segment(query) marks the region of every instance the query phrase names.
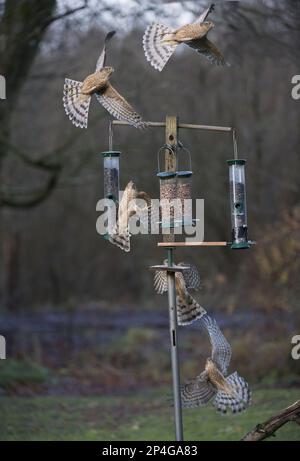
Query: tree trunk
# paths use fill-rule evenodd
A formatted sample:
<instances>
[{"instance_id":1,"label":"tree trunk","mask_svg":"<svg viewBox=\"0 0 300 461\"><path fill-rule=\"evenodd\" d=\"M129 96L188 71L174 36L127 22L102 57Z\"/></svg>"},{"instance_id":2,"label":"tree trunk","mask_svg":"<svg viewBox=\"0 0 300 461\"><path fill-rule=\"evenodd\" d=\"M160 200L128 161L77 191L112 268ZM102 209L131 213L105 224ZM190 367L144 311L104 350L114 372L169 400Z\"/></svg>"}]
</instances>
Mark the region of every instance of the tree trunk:
<instances>
[{"instance_id":1,"label":"tree trunk","mask_svg":"<svg viewBox=\"0 0 300 461\"><path fill-rule=\"evenodd\" d=\"M3 292L5 304L8 309L16 309L19 301L19 268L20 234L13 232L9 235L3 228L3 196L1 196L1 186L3 178L3 163L7 154L7 143L10 139L10 118L15 109L18 97L36 55L45 32L53 17L56 5L56 0L10 0L5 2L4 11L0 19L0 74L6 78L6 100L1 101L0 106L0 228L3 238L3 264L1 268L3 272Z\"/></svg>"}]
</instances>

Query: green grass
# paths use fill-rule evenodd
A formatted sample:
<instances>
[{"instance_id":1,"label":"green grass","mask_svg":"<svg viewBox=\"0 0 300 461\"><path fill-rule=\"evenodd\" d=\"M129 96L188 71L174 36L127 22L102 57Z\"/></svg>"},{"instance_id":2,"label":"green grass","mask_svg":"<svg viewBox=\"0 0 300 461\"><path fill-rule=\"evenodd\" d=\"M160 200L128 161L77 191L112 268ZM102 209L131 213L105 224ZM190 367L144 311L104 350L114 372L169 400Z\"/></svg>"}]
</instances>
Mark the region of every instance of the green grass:
<instances>
[{"instance_id":1,"label":"green grass","mask_svg":"<svg viewBox=\"0 0 300 461\"><path fill-rule=\"evenodd\" d=\"M122 440L150 440L154 441L173 440L173 428L172 409L165 404L166 389L158 389L117 397L108 396L90 397L36 397L32 398L8 397L0 397L0 440L103 440L107 441ZM214 409L210 407L188 410L184 410L184 422L185 440L238 440L258 423L262 422L279 410L299 399L300 393L297 389L273 389L254 391L253 404L245 413L238 415L222 416L216 413ZM300 427L294 423L289 423L277 432L275 440L300 440Z\"/></svg>"}]
</instances>

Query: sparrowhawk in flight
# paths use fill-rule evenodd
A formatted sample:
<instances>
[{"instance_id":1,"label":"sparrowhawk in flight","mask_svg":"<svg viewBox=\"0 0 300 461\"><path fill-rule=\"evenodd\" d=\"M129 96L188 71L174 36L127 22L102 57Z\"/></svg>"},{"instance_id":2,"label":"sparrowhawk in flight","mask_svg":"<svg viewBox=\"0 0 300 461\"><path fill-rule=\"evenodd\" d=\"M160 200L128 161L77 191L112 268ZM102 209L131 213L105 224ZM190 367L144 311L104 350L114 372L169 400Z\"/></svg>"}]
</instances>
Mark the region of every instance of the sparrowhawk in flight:
<instances>
[{"instance_id":1,"label":"sparrowhawk in flight","mask_svg":"<svg viewBox=\"0 0 300 461\"><path fill-rule=\"evenodd\" d=\"M194 49L200 54L206 58L212 63L218 65L226 65L225 59L218 49L207 37L208 32L214 27L214 23L206 20L208 16L214 9L214 3L206 9L194 23L185 25L177 29L173 29L163 24L157 23L153 23L147 27L143 37L143 46L146 58L155 69L162 71L164 67L172 55L179 44L185 44Z\"/></svg>"},{"instance_id":2,"label":"sparrowhawk in flight","mask_svg":"<svg viewBox=\"0 0 300 461\"><path fill-rule=\"evenodd\" d=\"M181 387L182 405L185 407L200 407L212 400L214 405L220 413L226 414L228 409L235 413L243 411L249 406L251 399L251 393L247 383L236 371L228 376L228 369L231 357L231 347L218 326L216 321L207 314L201 318L200 322L202 326L208 333L212 349L211 357L207 359L204 370L196 377Z\"/></svg>"},{"instance_id":3,"label":"sparrowhawk in flight","mask_svg":"<svg viewBox=\"0 0 300 461\"><path fill-rule=\"evenodd\" d=\"M87 128L88 124L88 117L90 104L92 95L95 94L98 101L113 117L127 122L137 128L143 128L147 126L147 123L142 121L141 117L131 106L121 94L113 87L109 81L110 76L114 71L114 68L105 66L106 58L106 45L116 32L112 31L106 35L103 49L97 61L95 72L85 78L83 82L72 80L68 78L65 79L63 95L63 104L67 115L74 125L81 128Z\"/></svg>"}]
</instances>

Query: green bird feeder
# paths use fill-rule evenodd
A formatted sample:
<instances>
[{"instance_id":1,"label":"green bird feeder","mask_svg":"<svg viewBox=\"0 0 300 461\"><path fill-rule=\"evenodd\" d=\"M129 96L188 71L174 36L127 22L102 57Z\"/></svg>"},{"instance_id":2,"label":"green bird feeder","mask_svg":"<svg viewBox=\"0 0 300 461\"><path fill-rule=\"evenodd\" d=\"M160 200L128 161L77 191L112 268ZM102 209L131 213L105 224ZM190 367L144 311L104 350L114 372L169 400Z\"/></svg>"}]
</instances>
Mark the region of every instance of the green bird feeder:
<instances>
[{"instance_id":1,"label":"green bird feeder","mask_svg":"<svg viewBox=\"0 0 300 461\"><path fill-rule=\"evenodd\" d=\"M241 159L233 159L227 161L229 168L230 196L231 221L232 227L232 238L231 249L246 249L250 248L250 243L248 240L247 213L246 196L245 169L245 165L246 161Z\"/></svg>"},{"instance_id":2,"label":"green bird feeder","mask_svg":"<svg viewBox=\"0 0 300 461\"><path fill-rule=\"evenodd\" d=\"M102 153L104 170L104 197L112 200L118 204L119 198L119 179L120 167L119 163L121 151L107 151Z\"/></svg>"},{"instance_id":3,"label":"green bird feeder","mask_svg":"<svg viewBox=\"0 0 300 461\"><path fill-rule=\"evenodd\" d=\"M104 198L114 201L108 207L108 231L104 235L104 239L108 239L113 226L111 223L114 223L116 218L115 214L118 213L118 209L120 186L120 165L119 161L121 152L112 150L108 151L102 152L103 163L104 181Z\"/></svg>"}]
</instances>

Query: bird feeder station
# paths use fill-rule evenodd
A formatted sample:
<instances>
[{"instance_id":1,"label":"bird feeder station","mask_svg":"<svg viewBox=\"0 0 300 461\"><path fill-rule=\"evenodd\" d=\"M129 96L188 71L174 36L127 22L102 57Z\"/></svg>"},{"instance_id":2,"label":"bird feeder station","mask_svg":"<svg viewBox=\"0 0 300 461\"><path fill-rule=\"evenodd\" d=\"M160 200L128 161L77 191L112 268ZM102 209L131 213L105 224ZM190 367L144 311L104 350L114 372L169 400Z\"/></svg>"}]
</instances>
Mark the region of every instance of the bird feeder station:
<instances>
[{"instance_id":1,"label":"bird feeder station","mask_svg":"<svg viewBox=\"0 0 300 461\"><path fill-rule=\"evenodd\" d=\"M117 151L107 151L102 153L104 169L104 197L110 199L114 200L117 204L119 200L119 169L120 171L119 163L119 159L121 152Z\"/></svg>"},{"instance_id":2,"label":"bird feeder station","mask_svg":"<svg viewBox=\"0 0 300 461\"><path fill-rule=\"evenodd\" d=\"M158 150L158 170L157 174L160 184L160 200L166 199L167 203L161 202L161 219L160 223L162 228L169 228L169 232L163 232L163 242L159 242L158 246L168 251L167 265L150 267L154 270L167 271L169 316L170 342L173 385L175 433L177 441L183 441L183 430L180 375L180 364L179 360L177 326L178 326L175 277L177 272L181 272L184 268L174 264L173 257L174 251L179 248L198 247L220 247L236 249L248 248L256 242L248 241L247 230L247 219L245 173L245 160L238 159L236 136L234 127L200 125L179 123L176 116L167 116L165 122L148 122L148 126L158 128L165 127L165 144ZM184 240L175 242L176 234L172 228L182 226L192 219L191 202L185 201L192 198L192 175L193 177L190 152L178 141L177 134L179 129L206 131L214 133L227 133L232 135L234 159L227 161L229 168L231 215L232 229L232 242L222 241L212 242ZM112 125L129 125L128 122L115 120L110 123L110 133L109 152L102 153L105 161L104 169L110 170L105 173L105 196L118 197L119 167L119 152L114 152L112 148ZM171 207L169 201L180 201L184 207L180 214L177 210L177 206ZM187 169L179 167L179 163L187 159L188 163ZM162 154L164 153L164 169L160 167Z\"/></svg>"},{"instance_id":3,"label":"bird feeder station","mask_svg":"<svg viewBox=\"0 0 300 461\"><path fill-rule=\"evenodd\" d=\"M171 146L166 144L159 149L158 154L158 170L157 177L159 178L160 186L160 200L165 200L168 202L161 202L161 219L160 223L162 227L174 227L174 207L170 207L169 202L175 200L177 197L177 173L174 171L161 171L160 164L160 158L163 152L168 151L173 155L175 155L174 151Z\"/></svg>"},{"instance_id":4,"label":"bird feeder station","mask_svg":"<svg viewBox=\"0 0 300 461\"><path fill-rule=\"evenodd\" d=\"M193 225L192 212L192 175L193 175L191 163L191 155L188 149L187 149L180 143L178 143L179 150L178 151L178 166L180 154L184 154L188 158L189 166L188 170L177 170L177 198L179 198L181 202L181 209L175 217L175 223L182 225Z\"/></svg>"},{"instance_id":5,"label":"bird feeder station","mask_svg":"<svg viewBox=\"0 0 300 461\"><path fill-rule=\"evenodd\" d=\"M229 168L230 196L231 221L232 227L232 240L231 249L245 249L250 248L250 244L248 241L247 216L246 197L245 170L245 165L246 161L241 159L233 159L227 161Z\"/></svg>"}]
</instances>

